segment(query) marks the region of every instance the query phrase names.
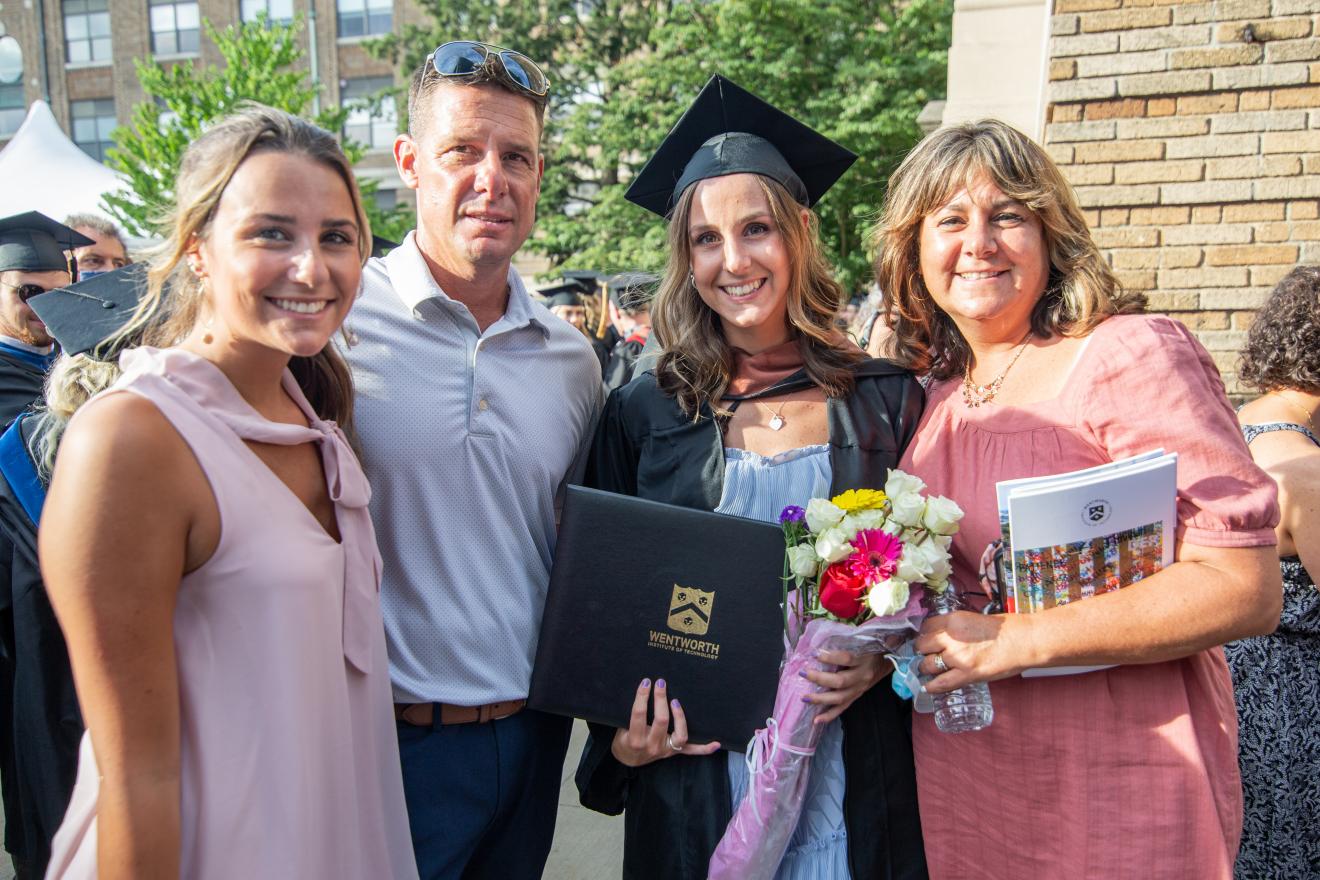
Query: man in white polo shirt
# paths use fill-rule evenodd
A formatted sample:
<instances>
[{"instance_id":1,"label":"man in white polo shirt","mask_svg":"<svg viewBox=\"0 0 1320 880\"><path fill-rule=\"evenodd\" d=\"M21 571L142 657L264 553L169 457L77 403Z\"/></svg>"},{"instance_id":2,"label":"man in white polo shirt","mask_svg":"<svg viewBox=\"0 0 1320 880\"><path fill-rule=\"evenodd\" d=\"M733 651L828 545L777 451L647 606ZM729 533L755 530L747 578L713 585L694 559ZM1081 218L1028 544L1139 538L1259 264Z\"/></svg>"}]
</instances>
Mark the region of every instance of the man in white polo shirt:
<instances>
[{"instance_id":1,"label":"man in white polo shirt","mask_svg":"<svg viewBox=\"0 0 1320 880\"><path fill-rule=\"evenodd\" d=\"M372 259L364 276L364 292L348 323L356 341L346 351L357 386L356 422L373 491L371 508L384 565L381 599L388 641L403 773L414 846L422 878L539 878L551 844L570 721L524 708L555 543L557 507L565 484L579 475L602 398L599 365L584 336L532 300L510 262L532 229L544 163L539 144L548 87L544 74L526 56L480 43L455 41L437 48L414 75L409 96L409 132L396 138L394 152L401 179L418 193L418 228L384 259Z\"/></svg>"}]
</instances>

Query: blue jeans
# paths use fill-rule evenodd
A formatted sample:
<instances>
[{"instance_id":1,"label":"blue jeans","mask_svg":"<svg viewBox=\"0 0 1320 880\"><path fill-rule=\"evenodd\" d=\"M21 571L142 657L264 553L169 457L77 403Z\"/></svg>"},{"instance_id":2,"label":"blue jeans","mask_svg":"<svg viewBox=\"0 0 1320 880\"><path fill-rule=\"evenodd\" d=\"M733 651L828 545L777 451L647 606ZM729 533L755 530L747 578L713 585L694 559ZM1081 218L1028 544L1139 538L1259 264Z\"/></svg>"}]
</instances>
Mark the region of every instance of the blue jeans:
<instances>
[{"instance_id":1,"label":"blue jeans","mask_svg":"<svg viewBox=\"0 0 1320 880\"><path fill-rule=\"evenodd\" d=\"M510 717L490 722L422 727L396 722L411 834L421 880L516 880L540 878L551 847L565 755L571 731L571 719L525 709Z\"/></svg>"}]
</instances>

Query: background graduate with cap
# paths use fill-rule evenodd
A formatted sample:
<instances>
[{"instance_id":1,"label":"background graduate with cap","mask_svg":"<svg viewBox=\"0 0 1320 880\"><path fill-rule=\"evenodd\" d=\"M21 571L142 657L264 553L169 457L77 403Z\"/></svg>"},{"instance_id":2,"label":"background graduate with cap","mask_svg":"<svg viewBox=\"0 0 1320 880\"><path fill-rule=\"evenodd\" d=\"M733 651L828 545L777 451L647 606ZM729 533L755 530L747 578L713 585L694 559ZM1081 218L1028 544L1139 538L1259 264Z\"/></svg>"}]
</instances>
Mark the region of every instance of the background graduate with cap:
<instances>
[{"instance_id":1,"label":"background graduate with cap","mask_svg":"<svg viewBox=\"0 0 1320 880\"><path fill-rule=\"evenodd\" d=\"M83 724L63 636L47 596L37 560L37 529L63 418L48 418L44 406L33 412L21 412L0 438L0 582L12 601L0 633L0 653L8 658L9 690L0 707L0 726L8 735L3 744L3 767L13 769L3 779L7 844L20 878L45 876L51 841L64 815L73 788ZM114 360L124 345L100 346L129 322L146 282L144 266L133 266L98 275L82 283L34 296L28 303L67 356L86 355L99 365ZM70 360L56 361L56 371Z\"/></svg>"},{"instance_id":2,"label":"background graduate with cap","mask_svg":"<svg viewBox=\"0 0 1320 880\"><path fill-rule=\"evenodd\" d=\"M17 415L40 397L45 374L54 359L53 339L44 324L28 304L28 299L57 287L68 286L76 271L66 256L65 251L93 244L91 239L35 210L0 220L0 423L6 428Z\"/></svg>"},{"instance_id":3,"label":"background graduate with cap","mask_svg":"<svg viewBox=\"0 0 1320 880\"><path fill-rule=\"evenodd\" d=\"M923 395L913 376L890 362L871 360L832 325L843 294L822 254L812 207L855 160L855 155L718 75L708 83L629 188L628 199L669 219L669 259L652 308L654 327L665 348L655 366L609 396L585 480L598 488L669 503L775 522L783 507L852 488L881 486L917 428ZM827 651L821 670L810 673L826 729L815 757L804 813L776 876L798 878L914 878L926 876L906 704L882 683L882 660ZM625 813L624 878L702 878L748 780L743 755L688 741L686 717L664 682L647 679L634 692L633 721L626 731L594 724L576 777L583 805L609 814ZM765 601L780 602L779 584L768 584Z\"/></svg>"}]
</instances>

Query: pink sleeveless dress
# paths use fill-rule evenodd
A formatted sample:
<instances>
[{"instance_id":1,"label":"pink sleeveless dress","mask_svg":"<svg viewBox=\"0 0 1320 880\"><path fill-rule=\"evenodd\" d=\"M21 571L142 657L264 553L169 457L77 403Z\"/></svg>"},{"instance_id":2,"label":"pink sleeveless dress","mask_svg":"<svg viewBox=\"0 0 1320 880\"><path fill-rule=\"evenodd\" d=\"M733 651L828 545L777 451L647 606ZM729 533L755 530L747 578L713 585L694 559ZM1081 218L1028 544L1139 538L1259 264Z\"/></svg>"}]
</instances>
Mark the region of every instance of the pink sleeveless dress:
<instances>
[{"instance_id":1,"label":"pink sleeveless dress","mask_svg":"<svg viewBox=\"0 0 1320 880\"><path fill-rule=\"evenodd\" d=\"M371 488L339 428L318 419L287 370L283 386L307 416L310 427L271 423L251 408L215 365L186 351L139 348L121 356L124 375L106 394L132 392L153 402L187 442L209 480L221 517L221 538L212 558L181 580L174 620L181 734L181 876L188 879L417 878L401 782L384 637L377 596L381 565L367 508ZM53 845L48 878L96 877L98 774L91 730L83 738L73 799ZM317 442L342 537L336 544L297 497L245 446L244 440L290 445Z\"/></svg>"}]
</instances>

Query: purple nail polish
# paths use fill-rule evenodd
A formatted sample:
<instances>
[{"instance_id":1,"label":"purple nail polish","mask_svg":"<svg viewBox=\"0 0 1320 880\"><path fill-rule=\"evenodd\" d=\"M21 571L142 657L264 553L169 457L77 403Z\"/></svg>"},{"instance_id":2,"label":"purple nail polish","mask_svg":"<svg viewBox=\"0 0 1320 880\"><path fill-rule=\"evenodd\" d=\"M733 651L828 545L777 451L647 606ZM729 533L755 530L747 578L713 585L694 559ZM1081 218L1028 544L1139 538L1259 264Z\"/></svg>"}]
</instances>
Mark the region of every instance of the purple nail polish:
<instances>
[{"instance_id":1,"label":"purple nail polish","mask_svg":"<svg viewBox=\"0 0 1320 880\"><path fill-rule=\"evenodd\" d=\"M676 699L672 699L671 704L672 708L677 709L681 708L679 701Z\"/></svg>"},{"instance_id":2,"label":"purple nail polish","mask_svg":"<svg viewBox=\"0 0 1320 880\"><path fill-rule=\"evenodd\" d=\"M805 703L810 703L811 701L810 697L809 696L806 696L802 697L802 702Z\"/></svg>"},{"instance_id":3,"label":"purple nail polish","mask_svg":"<svg viewBox=\"0 0 1320 880\"><path fill-rule=\"evenodd\" d=\"M650 687L652 681L648 678L644 678L641 683L641 688L645 689Z\"/></svg>"},{"instance_id":4,"label":"purple nail polish","mask_svg":"<svg viewBox=\"0 0 1320 880\"><path fill-rule=\"evenodd\" d=\"M805 678L803 679L808 678L808 675L806 670L802 670L798 673L800 677Z\"/></svg>"},{"instance_id":5,"label":"purple nail polish","mask_svg":"<svg viewBox=\"0 0 1320 880\"><path fill-rule=\"evenodd\" d=\"M664 679L658 679L656 683L657 689L663 689L666 687L666 683Z\"/></svg>"}]
</instances>

